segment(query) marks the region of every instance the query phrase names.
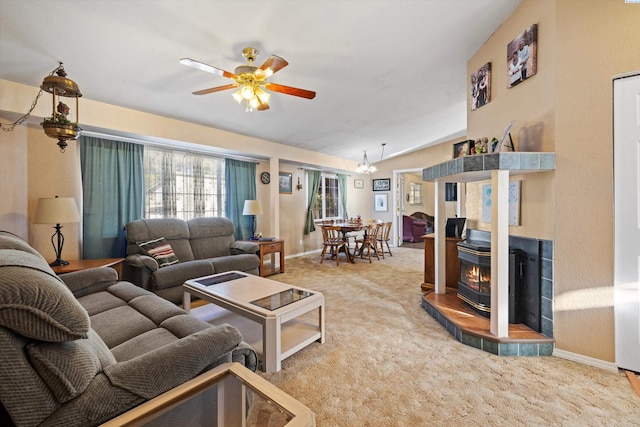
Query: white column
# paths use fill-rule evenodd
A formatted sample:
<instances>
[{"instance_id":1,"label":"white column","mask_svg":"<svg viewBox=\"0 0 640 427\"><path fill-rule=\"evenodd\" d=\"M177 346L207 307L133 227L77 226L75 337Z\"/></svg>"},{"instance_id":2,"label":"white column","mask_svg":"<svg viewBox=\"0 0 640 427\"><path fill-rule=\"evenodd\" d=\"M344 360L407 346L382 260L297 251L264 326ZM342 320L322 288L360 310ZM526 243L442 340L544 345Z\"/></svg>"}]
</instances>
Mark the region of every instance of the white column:
<instances>
[{"instance_id":1,"label":"white column","mask_svg":"<svg viewBox=\"0 0 640 427\"><path fill-rule=\"evenodd\" d=\"M435 292L438 294L445 294L446 290L446 261L445 257L446 251L446 238L445 225L446 221L445 214L445 181L436 181L435 186L435 222L434 226L435 230L434 242Z\"/></svg>"},{"instance_id":2,"label":"white column","mask_svg":"<svg viewBox=\"0 0 640 427\"><path fill-rule=\"evenodd\" d=\"M508 337L509 299L509 231L508 222L509 170L493 170L491 178L492 191L491 198L492 219L491 224L491 307L490 330L491 334L497 337Z\"/></svg>"},{"instance_id":3,"label":"white column","mask_svg":"<svg viewBox=\"0 0 640 427\"><path fill-rule=\"evenodd\" d=\"M271 211L269 214L270 228L272 232L271 236L280 237L279 204L279 158L275 157L270 157L269 170L271 176L270 191L270 201Z\"/></svg>"}]
</instances>

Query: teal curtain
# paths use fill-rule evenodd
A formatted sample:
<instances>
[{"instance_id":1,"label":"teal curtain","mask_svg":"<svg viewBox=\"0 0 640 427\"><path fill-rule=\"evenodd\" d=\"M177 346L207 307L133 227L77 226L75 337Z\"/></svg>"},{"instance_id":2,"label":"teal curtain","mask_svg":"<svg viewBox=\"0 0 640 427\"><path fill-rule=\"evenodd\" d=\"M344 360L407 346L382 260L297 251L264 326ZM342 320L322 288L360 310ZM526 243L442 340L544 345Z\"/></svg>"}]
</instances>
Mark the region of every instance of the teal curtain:
<instances>
[{"instance_id":1,"label":"teal curtain","mask_svg":"<svg viewBox=\"0 0 640 427\"><path fill-rule=\"evenodd\" d=\"M232 159L225 159L225 166L226 200L226 216L233 222L235 229L235 238L239 240L251 238L253 220L251 216L242 215L245 200L256 200L256 164Z\"/></svg>"},{"instance_id":2,"label":"teal curtain","mask_svg":"<svg viewBox=\"0 0 640 427\"><path fill-rule=\"evenodd\" d=\"M347 190L348 176L344 174L337 174L338 178L338 182L340 194L340 202L343 208L343 218L348 218L347 207Z\"/></svg>"},{"instance_id":3,"label":"teal curtain","mask_svg":"<svg viewBox=\"0 0 640 427\"><path fill-rule=\"evenodd\" d=\"M144 208L143 177L143 145L85 136L80 137L80 156L83 192L83 257L89 259L121 257L125 256L124 226L129 222L143 217Z\"/></svg>"},{"instance_id":4,"label":"teal curtain","mask_svg":"<svg viewBox=\"0 0 640 427\"><path fill-rule=\"evenodd\" d=\"M308 202L304 232L305 236L309 234L315 230L313 212L313 208L316 201L317 194L319 187L321 183L322 176L320 171L307 170L308 182Z\"/></svg>"}]
</instances>

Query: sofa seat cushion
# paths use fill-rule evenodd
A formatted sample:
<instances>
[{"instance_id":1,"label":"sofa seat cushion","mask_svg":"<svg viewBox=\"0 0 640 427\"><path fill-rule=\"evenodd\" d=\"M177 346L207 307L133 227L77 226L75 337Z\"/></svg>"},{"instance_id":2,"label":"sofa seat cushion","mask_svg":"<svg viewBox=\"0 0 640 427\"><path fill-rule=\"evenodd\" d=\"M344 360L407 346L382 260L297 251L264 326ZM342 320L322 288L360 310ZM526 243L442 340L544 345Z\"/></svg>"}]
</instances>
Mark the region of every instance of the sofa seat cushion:
<instances>
[{"instance_id":1,"label":"sofa seat cushion","mask_svg":"<svg viewBox=\"0 0 640 427\"><path fill-rule=\"evenodd\" d=\"M238 255L229 255L231 256L213 258L209 259L216 273L219 273L233 270L237 270L245 272L259 268L259 258L253 254L240 254Z\"/></svg>"},{"instance_id":2,"label":"sofa seat cushion","mask_svg":"<svg viewBox=\"0 0 640 427\"><path fill-rule=\"evenodd\" d=\"M178 338L166 329L162 328L157 328L134 337L112 348L111 351L118 362L129 360L176 341Z\"/></svg>"},{"instance_id":3,"label":"sofa seat cushion","mask_svg":"<svg viewBox=\"0 0 640 427\"><path fill-rule=\"evenodd\" d=\"M91 316L120 307L127 306L126 302L121 299L116 297L110 293L105 291L106 292L99 292L81 297L78 298L78 300L88 313Z\"/></svg>"},{"instance_id":4,"label":"sofa seat cushion","mask_svg":"<svg viewBox=\"0 0 640 427\"><path fill-rule=\"evenodd\" d=\"M214 274L213 266L209 260L192 260L194 261L183 262L176 264L154 271L151 278L152 289L164 289L177 286L175 284L181 284L190 279Z\"/></svg>"},{"instance_id":5,"label":"sofa seat cushion","mask_svg":"<svg viewBox=\"0 0 640 427\"><path fill-rule=\"evenodd\" d=\"M5 327L23 336L43 341L56 342L86 338L90 326L88 314L78 302L69 289L52 271L46 262L40 255L18 249L0 249L0 257L3 261L0 276L0 325Z\"/></svg>"},{"instance_id":6,"label":"sofa seat cushion","mask_svg":"<svg viewBox=\"0 0 640 427\"><path fill-rule=\"evenodd\" d=\"M151 330L155 329L158 326L148 318L127 304L126 306L119 307L99 313L91 317L92 326L104 341L109 348L113 348L122 343Z\"/></svg>"},{"instance_id":7,"label":"sofa seat cushion","mask_svg":"<svg viewBox=\"0 0 640 427\"><path fill-rule=\"evenodd\" d=\"M45 382L60 403L66 402L84 392L96 375L106 367L115 364L116 360L103 341L94 330L89 330L87 339L81 339L63 342L30 342L26 347L27 356L37 372Z\"/></svg>"}]
</instances>

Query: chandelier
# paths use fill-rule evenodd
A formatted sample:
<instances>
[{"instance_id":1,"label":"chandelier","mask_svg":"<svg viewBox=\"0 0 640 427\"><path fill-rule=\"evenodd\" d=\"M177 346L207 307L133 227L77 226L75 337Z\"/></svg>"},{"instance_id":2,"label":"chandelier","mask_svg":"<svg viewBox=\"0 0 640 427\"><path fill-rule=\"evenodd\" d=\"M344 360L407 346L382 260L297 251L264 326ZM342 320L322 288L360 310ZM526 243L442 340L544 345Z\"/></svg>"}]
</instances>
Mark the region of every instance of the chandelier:
<instances>
[{"instance_id":1,"label":"chandelier","mask_svg":"<svg viewBox=\"0 0 640 427\"><path fill-rule=\"evenodd\" d=\"M367 174L376 172L377 168L373 165L371 165L368 161L366 150L364 152L363 162L358 164L358 165L355 171L359 173L363 173Z\"/></svg>"},{"instance_id":2,"label":"chandelier","mask_svg":"<svg viewBox=\"0 0 640 427\"><path fill-rule=\"evenodd\" d=\"M53 95L52 102L52 115L44 120L41 125L47 136L58 139L58 145L63 153L67 145L66 141L70 139L77 139L82 130L78 125L79 107L78 100L82 95L77 84L73 81L67 78L62 61L44 80L28 112L9 125L0 124L0 128L4 131L11 132L16 126L21 124L27 120L35 108L39 99L44 91ZM60 97L75 98L75 121L69 120L70 108L65 103L60 100Z\"/></svg>"}]
</instances>

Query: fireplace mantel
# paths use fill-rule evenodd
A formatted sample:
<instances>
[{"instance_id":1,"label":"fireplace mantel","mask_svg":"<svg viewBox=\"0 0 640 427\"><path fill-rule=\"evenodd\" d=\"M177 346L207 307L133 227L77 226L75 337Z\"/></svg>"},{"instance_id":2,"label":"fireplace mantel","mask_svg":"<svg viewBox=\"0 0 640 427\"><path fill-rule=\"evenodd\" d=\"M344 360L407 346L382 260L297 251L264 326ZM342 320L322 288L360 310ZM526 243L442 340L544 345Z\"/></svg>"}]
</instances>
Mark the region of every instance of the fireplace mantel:
<instances>
[{"instance_id":1,"label":"fireplace mantel","mask_svg":"<svg viewBox=\"0 0 640 427\"><path fill-rule=\"evenodd\" d=\"M496 153L461 157L422 169L423 181L436 182L435 201L435 293L445 294L445 255L445 182L469 182L490 180L493 189L491 197L492 210L491 237L491 284L491 306L490 333L497 337L508 337L508 320L509 316L508 299L508 261L509 249L508 200L509 176L555 171L555 153L547 152L501 152ZM464 197L458 197L459 203L464 204Z\"/></svg>"},{"instance_id":2,"label":"fireplace mantel","mask_svg":"<svg viewBox=\"0 0 640 427\"><path fill-rule=\"evenodd\" d=\"M549 152L502 152L500 153L466 156L461 157L426 168L422 171L424 181L435 182L443 181L448 182L471 182L491 179L491 173L496 170L509 171L511 175L520 175L555 170L555 153Z\"/></svg>"}]
</instances>

